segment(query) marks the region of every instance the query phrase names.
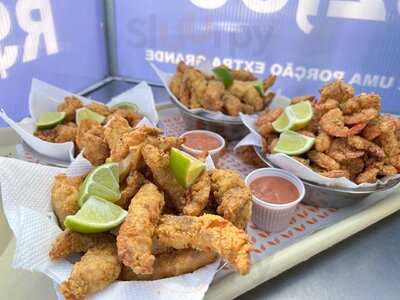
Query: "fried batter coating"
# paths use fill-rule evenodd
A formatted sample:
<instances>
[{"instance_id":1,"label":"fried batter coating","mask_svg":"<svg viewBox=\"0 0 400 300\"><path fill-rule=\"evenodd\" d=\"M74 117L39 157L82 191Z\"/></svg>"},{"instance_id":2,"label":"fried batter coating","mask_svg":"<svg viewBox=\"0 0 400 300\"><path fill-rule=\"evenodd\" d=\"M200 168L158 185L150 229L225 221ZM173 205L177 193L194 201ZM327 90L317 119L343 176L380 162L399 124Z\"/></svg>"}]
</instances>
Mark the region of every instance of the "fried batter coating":
<instances>
[{"instance_id":1,"label":"fried batter coating","mask_svg":"<svg viewBox=\"0 0 400 300\"><path fill-rule=\"evenodd\" d=\"M277 79L277 76L275 75L269 75L263 82L263 87L264 91L266 91L274 85Z\"/></svg>"},{"instance_id":2,"label":"fried batter coating","mask_svg":"<svg viewBox=\"0 0 400 300\"><path fill-rule=\"evenodd\" d=\"M115 151L118 143L121 139L122 135L129 132L132 129L126 119L118 115L117 115L113 117L106 123L104 133L105 139L112 153Z\"/></svg>"},{"instance_id":3,"label":"fried batter coating","mask_svg":"<svg viewBox=\"0 0 400 300\"><path fill-rule=\"evenodd\" d=\"M77 134L77 128L75 124L71 122L70 123L57 125L55 129L56 131L56 136L54 141L57 143L74 142Z\"/></svg>"},{"instance_id":4,"label":"fried batter coating","mask_svg":"<svg viewBox=\"0 0 400 300\"><path fill-rule=\"evenodd\" d=\"M78 201L79 193L79 187L83 180L83 177L68 177L64 174L59 174L55 176L51 192L51 201L54 212L58 219L60 226L64 229L64 221L67 216L75 214L79 209Z\"/></svg>"},{"instance_id":5,"label":"fried batter coating","mask_svg":"<svg viewBox=\"0 0 400 300\"><path fill-rule=\"evenodd\" d=\"M291 99L291 103L290 104L292 105L303 102L307 101L314 102L315 100L315 96L307 95L303 95L305 96L298 96L294 97Z\"/></svg>"},{"instance_id":6,"label":"fried batter coating","mask_svg":"<svg viewBox=\"0 0 400 300\"><path fill-rule=\"evenodd\" d=\"M227 93L225 93L222 98L223 104L224 102L224 107L228 115L234 116L238 116L241 111L242 111L242 103L239 98L231 94Z\"/></svg>"},{"instance_id":7,"label":"fried batter coating","mask_svg":"<svg viewBox=\"0 0 400 300\"><path fill-rule=\"evenodd\" d=\"M171 91L175 96L176 98L180 98L180 92L183 78L183 74L181 73L177 73L173 75L169 84L169 87ZM187 106L190 104L188 103L183 103Z\"/></svg>"},{"instance_id":8,"label":"fried batter coating","mask_svg":"<svg viewBox=\"0 0 400 300\"><path fill-rule=\"evenodd\" d=\"M356 177L355 181L357 184L368 183L372 183L376 182L378 173L380 172L380 168L376 167L368 167L361 173Z\"/></svg>"},{"instance_id":9,"label":"fried batter coating","mask_svg":"<svg viewBox=\"0 0 400 300\"><path fill-rule=\"evenodd\" d=\"M131 170L127 178L126 179L126 183L122 186L121 191L121 197L116 204L120 206L125 209L129 209L128 208L130 204L131 200L139 190L147 181L145 177L139 172L135 170Z\"/></svg>"},{"instance_id":10,"label":"fried batter coating","mask_svg":"<svg viewBox=\"0 0 400 300\"><path fill-rule=\"evenodd\" d=\"M347 170L331 170L329 171L325 171L319 172L320 175L331 178L339 178L344 177L348 179L350 179L350 172Z\"/></svg>"},{"instance_id":11,"label":"fried batter coating","mask_svg":"<svg viewBox=\"0 0 400 300\"><path fill-rule=\"evenodd\" d=\"M308 157L312 162L316 164L320 167L326 170L330 171L335 170L339 170L340 168L340 164L335 160L329 156L323 153L313 150L309 152L308 153Z\"/></svg>"},{"instance_id":12,"label":"fried batter coating","mask_svg":"<svg viewBox=\"0 0 400 300\"><path fill-rule=\"evenodd\" d=\"M131 127L135 127L143 117L142 115L129 109L121 108L111 108L111 114L109 115L108 116L106 120L108 121L112 118L116 116L119 116L126 119Z\"/></svg>"},{"instance_id":13,"label":"fried batter coating","mask_svg":"<svg viewBox=\"0 0 400 300\"><path fill-rule=\"evenodd\" d=\"M156 230L155 235L159 244L177 249L181 249L192 248L201 251L212 251L220 255L243 275L248 273L250 268L250 253L251 245L245 232L235 226L227 220L219 216L206 214L199 217L165 215L161 217L160 223Z\"/></svg>"},{"instance_id":14,"label":"fried batter coating","mask_svg":"<svg viewBox=\"0 0 400 300\"><path fill-rule=\"evenodd\" d=\"M242 213L248 214L244 209L251 200L251 193L249 188L245 184L239 173L233 170L216 169L211 171L211 189L215 199L218 204L217 212L226 219L228 220L238 227L243 228L249 220L243 222L243 218L241 217ZM239 224L237 220L242 220Z\"/></svg>"},{"instance_id":15,"label":"fried batter coating","mask_svg":"<svg viewBox=\"0 0 400 300\"><path fill-rule=\"evenodd\" d=\"M256 122L256 126L258 127L262 125L263 124L270 122L271 123L275 121L284 111L284 109L280 107L272 109L267 109L262 112Z\"/></svg>"},{"instance_id":16,"label":"fried batter coating","mask_svg":"<svg viewBox=\"0 0 400 300\"><path fill-rule=\"evenodd\" d=\"M252 146L244 146L237 149L236 153L244 163L254 166L259 167L261 167L265 165L264 163L259 157Z\"/></svg>"},{"instance_id":17,"label":"fried batter coating","mask_svg":"<svg viewBox=\"0 0 400 300\"><path fill-rule=\"evenodd\" d=\"M328 150L330 148L332 141L331 137L326 133L323 131L321 131L318 135L315 140L315 149L320 152L324 152Z\"/></svg>"},{"instance_id":18,"label":"fried batter coating","mask_svg":"<svg viewBox=\"0 0 400 300\"><path fill-rule=\"evenodd\" d=\"M212 80L208 82L203 98L198 98L203 108L214 111L221 111L224 104L222 100L222 97L225 91L225 87L223 83L219 81L215 80Z\"/></svg>"},{"instance_id":19,"label":"fried batter coating","mask_svg":"<svg viewBox=\"0 0 400 300\"><path fill-rule=\"evenodd\" d=\"M60 285L60 289L66 300L84 300L88 295L102 290L118 279L122 268L122 266L118 259L115 243L102 243L104 244L97 245L87 251L78 262L74 264L72 271L68 279Z\"/></svg>"},{"instance_id":20,"label":"fried batter coating","mask_svg":"<svg viewBox=\"0 0 400 300\"><path fill-rule=\"evenodd\" d=\"M377 110L373 108L368 108L363 110L362 110L351 115L345 115L344 118L344 123L347 125L352 125L362 123L367 123L372 120L376 118L379 114Z\"/></svg>"},{"instance_id":21,"label":"fried batter coating","mask_svg":"<svg viewBox=\"0 0 400 300\"><path fill-rule=\"evenodd\" d=\"M199 216L207 205L209 200L211 189L211 182L209 173L206 171L204 171L197 180L190 188L187 192L187 198L186 203L183 209L183 215Z\"/></svg>"},{"instance_id":22,"label":"fried batter coating","mask_svg":"<svg viewBox=\"0 0 400 300\"><path fill-rule=\"evenodd\" d=\"M142 154L146 164L150 169L155 180L162 190L164 190L168 196L168 198L172 201L174 206L178 211L182 210L186 202L185 197L185 190L177 181L175 177L172 173L169 168L169 155L163 152L155 146L150 144L146 144L142 150Z\"/></svg>"},{"instance_id":23,"label":"fried batter coating","mask_svg":"<svg viewBox=\"0 0 400 300\"><path fill-rule=\"evenodd\" d=\"M330 135L336 137L346 137L355 135L361 132L365 127L366 123L357 124L350 128L345 126L344 121L344 117L342 111L338 108L330 110L321 117L320 122L322 129Z\"/></svg>"},{"instance_id":24,"label":"fried batter coating","mask_svg":"<svg viewBox=\"0 0 400 300\"><path fill-rule=\"evenodd\" d=\"M131 201L126 219L121 226L117 238L118 255L124 265L129 267L137 274L151 274L153 271L153 266L155 258L152 254L152 239L155 228L159 220L164 204L164 198L163 194L159 192L158 188L152 183L148 183L143 185Z\"/></svg>"},{"instance_id":25,"label":"fried batter coating","mask_svg":"<svg viewBox=\"0 0 400 300\"><path fill-rule=\"evenodd\" d=\"M85 107L101 115L106 117L110 115L111 113L111 109L106 105L99 102L94 101L89 104L85 105Z\"/></svg>"},{"instance_id":26,"label":"fried batter coating","mask_svg":"<svg viewBox=\"0 0 400 300\"><path fill-rule=\"evenodd\" d=\"M83 234L66 229L58 235L55 241L53 242L52 247L49 253L49 257L53 260L59 260L65 258L74 253L85 252L94 246L108 242L115 242L115 238L112 234L106 233Z\"/></svg>"},{"instance_id":27,"label":"fried batter coating","mask_svg":"<svg viewBox=\"0 0 400 300\"><path fill-rule=\"evenodd\" d=\"M94 120L89 119L85 119L80 122L78 127L76 139L76 143L79 151L83 151L84 157L90 161L93 165L97 166L103 164L109 155L109 149L107 144L104 138L104 129L99 123Z\"/></svg>"},{"instance_id":28,"label":"fried batter coating","mask_svg":"<svg viewBox=\"0 0 400 300\"><path fill-rule=\"evenodd\" d=\"M54 143L57 137L57 130L54 128L51 129L37 130L34 132L34 136L38 137L38 138L47 142Z\"/></svg>"},{"instance_id":29,"label":"fried batter coating","mask_svg":"<svg viewBox=\"0 0 400 300\"><path fill-rule=\"evenodd\" d=\"M141 280L156 280L191 273L202 267L207 265L215 261L217 257L216 253L210 252L198 251L191 249L184 249L182 250L174 250L156 255L156 260L155 260L153 273L148 275L140 275L136 274L128 267L124 266L121 273L120 279L124 281Z\"/></svg>"},{"instance_id":30,"label":"fried batter coating","mask_svg":"<svg viewBox=\"0 0 400 300\"><path fill-rule=\"evenodd\" d=\"M339 162L342 162L348 160L362 157L365 153L363 150L358 150L348 145L347 140L343 138L337 138L332 140L332 142L329 149L328 150L327 154L334 159Z\"/></svg>"},{"instance_id":31,"label":"fried batter coating","mask_svg":"<svg viewBox=\"0 0 400 300\"><path fill-rule=\"evenodd\" d=\"M346 83L342 80L338 80L324 86L320 91L321 97L321 101L324 102L329 99L337 100L338 102L342 102L346 101L351 98L354 97L355 93L354 89L351 85Z\"/></svg>"},{"instance_id":32,"label":"fried batter coating","mask_svg":"<svg viewBox=\"0 0 400 300\"><path fill-rule=\"evenodd\" d=\"M357 96L355 96L344 102L340 104L340 107L344 114L352 114L367 109L375 109L379 114L381 110L381 101L380 96L374 93L370 93L368 94L362 93L361 95Z\"/></svg>"},{"instance_id":33,"label":"fried batter coating","mask_svg":"<svg viewBox=\"0 0 400 300\"><path fill-rule=\"evenodd\" d=\"M359 136L353 136L348 138L348 144L353 147L359 150L365 150L369 152L370 154L382 159L385 157L385 153L382 148L377 145L376 144L365 139Z\"/></svg>"},{"instance_id":34,"label":"fried batter coating","mask_svg":"<svg viewBox=\"0 0 400 300\"><path fill-rule=\"evenodd\" d=\"M57 110L59 112L65 112L66 114L65 118L65 122L74 122L75 118L76 110L83 107L83 104L77 97L73 96L68 96L70 97L65 97L63 102L62 103L58 105Z\"/></svg>"},{"instance_id":35,"label":"fried batter coating","mask_svg":"<svg viewBox=\"0 0 400 300\"><path fill-rule=\"evenodd\" d=\"M236 80L245 81L254 81L258 79L250 72L245 70L244 70L230 70L234 79ZM272 83L271 86L273 85Z\"/></svg>"}]
</instances>

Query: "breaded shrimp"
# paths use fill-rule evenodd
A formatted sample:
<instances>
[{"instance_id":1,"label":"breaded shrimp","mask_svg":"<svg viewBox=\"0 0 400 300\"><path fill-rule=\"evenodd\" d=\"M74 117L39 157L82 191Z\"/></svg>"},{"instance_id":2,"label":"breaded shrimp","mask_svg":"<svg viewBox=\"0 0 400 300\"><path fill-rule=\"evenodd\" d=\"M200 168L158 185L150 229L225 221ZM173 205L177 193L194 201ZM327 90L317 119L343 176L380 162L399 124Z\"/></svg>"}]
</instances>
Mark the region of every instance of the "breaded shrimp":
<instances>
[{"instance_id":1,"label":"breaded shrimp","mask_svg":"<svg viewBox=\"0 0 400 300\"><path fill-rule=\"evenodd\" d=\"M187 198L186 203L183 209L183 215L199 216L207 205L209 200L211 189L211 182L209 174L207 171L204 171L199 177L195 183L191 187L187 194Z\"/></svg>"}]
</instances>

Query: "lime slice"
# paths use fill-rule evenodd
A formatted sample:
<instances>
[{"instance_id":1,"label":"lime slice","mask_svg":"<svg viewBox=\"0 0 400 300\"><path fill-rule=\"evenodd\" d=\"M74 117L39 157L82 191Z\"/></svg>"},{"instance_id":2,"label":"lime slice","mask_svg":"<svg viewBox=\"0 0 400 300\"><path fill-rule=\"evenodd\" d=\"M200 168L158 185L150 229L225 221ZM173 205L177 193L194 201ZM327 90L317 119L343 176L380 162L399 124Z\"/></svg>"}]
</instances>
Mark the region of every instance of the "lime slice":
<instances>
[{"instance_id":1,"label":"lime slice","mask_svg":"<svg viewBox=\"0 0 400 300\"><path fill-rule=\"evenodd\" d=\"M64 222L65 227L73 231L84 233L95 233L107 231L120 225L124 220L128 213L120 207L108 201L92 196L87 200L79 211L74 215L67 216Z\"/></svg>"},{"instance_id":2,"label":"lime slice","mask_svg":"<svg viewBox=\"0 0 400 300\"><path fill-rule=\"evenodd\" d=\"M199 160L194 158L187 154L173 147L170 152L170 160L169 165L172 172L176 178L180 185L186 188L190 187L195 181L205 168L205 166L203 162Z\"/></svg>"},{"instance_id":3,"label":"lime slice","mask_svg":"<svg viewBox=\"0 0 400 300\"><path fill-rule=\"evenodd\" d=\"M264 89L263 85L263 82L258 80L250 82L256 89L260 94L263 98L265 95Z\"/></svg>"},{"instance_id":4,"label":"lime slice","mask_svg":"<svg viewBox=\"0 0 400 300\"><path fill-rule=\"evenodd\" d=\"M278 132L283 132L289 130L293 125L291 119L286 110L272 123L272 125L273 129Z\"/></svg>"},{"instance_id":5,"label":"lime slice","mask_svg":"<svg viewBox=\"0 0 400 300\"><path fill-rule=\"evenodd\" d=\"M63 112L45 112L40 114L38 121L35 126L39 129L49 129L54 127L61 123L64 119L67 113Z\"/></svg>"},{"instance_id":6,"label":"lime slice","mask_svg":"<svg viewBox=\"0 0 400 300\"><path fill-rule=\"evenodd\" d=\"M225 87L228 88L232 85L234 79L232 74L231 73L227 68L223 67L220 66L213 69L213 72L215 76L218 80L222 81Z\"/></svg>"},{"instance_id":7,"label":"lime slice","mask_svg":"<svg viewBox=\"0 0 400 300\"><path fill-rule=\"evenodd\" d=\"M78 125L79 125L82 120L87 119L91 119L96 121L101 124L105 121L106 117L103 116L87 108L81 108L77 110L76 111L76 121Z\"/></svg>"},{"instance_id":8,"label":"lime slice","mask_svg":"<svg viewBox=\"0 0 400 300\"><path fill-rule=\"evenodd\" d=\"M298 130L304 128L312 118L313 116L313 109L312 105L310 101L303 101L305 102L296 103L298 104L288 106L286 109L290 118L291 118L292 124L292 128L289 129Z\"/></svg>"},{"instance_id":9,"label":"lime slice","mask_svg":"<svg viewBox=\"0 0 400 300\"><path fill-rule=\"evenodd\" d=\"M304 153L310 150L314 144L315 139L292 131L288 131L281 133L278 141L276 145L273 150L274 153L283 153L289 155L299 155Z\"/></svg>"},{"instance_id":10,"label":"lime slice","mask_svg":"<svg viewBox=\"0 0 400 300\"><path fill-rule=\"evenodd\" d=\"M79 205L82 206L87 199L91 196L96 196L112 202L118 201L120 197L119 186L119 172L117 163L108 163L95 168L89 173L80 187Z\"/></svg>"},{"instance_id":11,"label":"lime slice","mask_svg":"<svg viewBox=\"0 0 400 300\"><path fill-rule=\"evenodd\" d=\"M137 105L134 104L126 101L122 102L120 102L113 105L112 108L120 108L129 110L133 112L138 112L138 108Z\"/></svg>"}]
</instances>

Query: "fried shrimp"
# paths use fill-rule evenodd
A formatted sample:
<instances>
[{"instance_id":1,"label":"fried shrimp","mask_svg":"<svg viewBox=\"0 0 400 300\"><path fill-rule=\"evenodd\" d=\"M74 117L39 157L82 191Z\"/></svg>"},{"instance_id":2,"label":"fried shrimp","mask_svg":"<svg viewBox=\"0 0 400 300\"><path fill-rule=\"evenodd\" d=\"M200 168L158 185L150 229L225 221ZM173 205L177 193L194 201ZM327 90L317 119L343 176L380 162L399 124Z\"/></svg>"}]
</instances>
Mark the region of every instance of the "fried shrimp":
<instances>
[{"instance_id":1,"label":"fried shrimp","mask_svg":"<svg viewBox=\"0 0 400 300\"><path fill-rule=\"evenodd\" d=\"M347 125L352 125L362 123L367 123L378 116L379 114L377 110L373 108L369 108L363 110L359 112L357 112L351 115L345 115L344 118L344 123Z\"/></svg>"},{"instance_id":2,"label":"fried shrimp","mask_svg":"<svg viewBox=\"0 0 400 300\"><path fill-rule=\"evenodd\" d=\"M246 234L243 230L238 228L222 217L208 214L205 214L199 217L165 215L161 217L160 223L156 230L155 235L159 244L177 249L183 249L192 248L201 251L214 252L220 255L243 275L249 273L250 263L250 253L251 245Z\"/></svg>"},{"instance_id":3,"label":"fried shrimp","mask_svg":"<svg viewBox=\"0 0 400 300\"><path fill-rule=\"evenodd\" d=\"M343 113L338 107L329 111L322 116L320 122L322 129L330 135L336 137L346 137L355 135L361 132L365 127L366 123L357 124L350 128L345 126Z\"/></svg>"},{"instance_id":4,"label":"fried shrimp","mask_svg":"<svg viewBox=\"0 0 400 300\"><path fill-rule=\"evenodd\" d=\"M318 135L315 140L315 149L320 152L324 152L328 150L330 147L332 142L331 138L328 134L323 131L321 131Z\"/></svg>"},{"instance_id":5,"label":"fried shrimp","mask_svg":"<svg viewBox=\"0 0 400 300\"><path fill-rule=\"evenodd\" d=\"M314 150L307 153L310 160L311 161L319 166L324 169L330 171L334 170L338 170L340 169L340 165L337 161L325 154Z\"/></svg>"},{"instance_id":6,"label":"fried shrimp","mask_svg":"<svg viewBox=\"0 0 400 300\"><path fill-rule=\"evenodd\" d=\"M349 179L350 179L350 172L347 170L331 170L329 171L323 171L318 173L321 175L330 178L339 178L343 177Z\"/></svg>"},{"instance_id":7,"label":"fried shrimp","mask_svg":"<svg viewBox=\"0 0 400 300\"><path fill-rule=\"evenodd\" d=\"M321 97L321 101L324 102L329 99L337 100L338 102L342 102L346 101L354 96L355 92L353 87L350 84L346 83L342 80L338 80L324 86L320 91Z\"/></svg>"},{"instance_id":8,"label":"fried shrimp","mask_svg":"<svg viewBox=\"0 0 400 300\"><path fill-rule=\"evenodd\" d=\"M369 152L372 155L382 159L385 157L385 153L382 148L377 145L376 144L365 139L359 136L353 136L348 138L348 144L353 147L359 150L365 150Z\"/></svg>"},{"instance_id":9,"label":"fried shrimp","mask_svg":"<svg viewBox=\"0 0 400 300\"><path fill-rule=\"evenodd\" d=\"M332 142L329 149L328 148L327 154L334 159L339 162L342 162L346 160L349 160L361 157L366 153L362 150L358 150L352 147L348 144L346 139L342 138L337 138L332 141Z\"/></svg>"}]
</instances>

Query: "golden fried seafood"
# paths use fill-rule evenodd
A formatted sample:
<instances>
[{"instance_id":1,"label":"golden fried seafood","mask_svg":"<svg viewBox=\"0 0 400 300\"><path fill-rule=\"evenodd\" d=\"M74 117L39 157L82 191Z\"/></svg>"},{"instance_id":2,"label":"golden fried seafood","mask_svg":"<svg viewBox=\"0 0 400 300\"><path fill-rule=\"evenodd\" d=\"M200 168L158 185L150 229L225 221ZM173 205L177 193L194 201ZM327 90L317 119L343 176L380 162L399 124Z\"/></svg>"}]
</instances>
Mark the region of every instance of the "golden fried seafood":
<instances>
[{"instance_id":1,"label":"golden fried seafood","mask_svg":"<svg viewBox=\"0 0 400 300\"><path fill-rule=\"evenodd\" d=\"M187 194L187 198L186 203L182 210L183 214L188 215L195 216L199 216L207 205L209 200L211 189L211 182L209 173L205 170L197 180L190 188Z\"/></svg>"},{"instance_id":2,"label":"golden fried seafood","mask_svg":"<svg viewBox=\"0 0 400 300\"><path fill-rule=\"evenodd\" d=\"M321 97L319 101L324 102L329 99L337 100L338 102L342 102L346 101L351 98L355 95L355 92L353 88L350 84L346 83L342 80L338 80L324 86L320 91Z\"/></svg>"},{"instance_id":3,"label":"golden fried seafood","mask_svg":"<svg viewBox=\"0 0 400 300\"><path fill-rule=\"evenodd\" d=\"M353 159L362 157L365 153L365 151L356 149L352 147L348 144L346 139L342 138L337 138L332 141L330 146L326 154L328 155L337 161L340 162Z\"/></svg>"},{"instance_id":4,"label":"golden fried seafood","mask_svg":"<svg viewBox=\"0 0 400 300\"><path fill-rule=\"evenodd\" d=\"M378 145L363 138L359 136L353 136L348 138L348 144L356 149L360 150L364 150L366 151L372 155L382 159L385 157L385 153L382 148L378 146Z\"/></svg>"},{"instance_id":5,"label":"golden fried seafood","mask_svg":"<svg viewBox=\"0 0 400 300\"><path fill-rule=\"evenodd\" d=\"M53 243L51 249L49 253L49 257L53 260L57 260L65 258L74 253L85 252L94 246L99 245L104 243L108 243L115 242L115 237L108 233L104 233L84 234L76 232L71 231L67 229L58 235L56 239Z\"/></svg>"},{"instance_id":6,"label":"golden fried seafood","mask_svg":"<svg viewBox=\"0 0 400 300\"><path fill-rule=\"evenodd\" d=\"M54 212L58 219L60 226L64 229L64 221L67 216L75 214L79 209L78 201L79 195L79 187L83 180L83 177L68 177L64 174L58 174L54 179L52 188L51 193L51 201Z\"/></svg>"},{"instance_id":7,"label":"golden fried seafood","mask_svg":"<svg viewBox=\"0 0 400 300\"><path fill-rule=\"evenodd\" d=\"M132 199L139 190L147 181L145 177L138 171L134 169L132 169L126 179L126 183L121 187L121 197L116 204L124 208L124 209L128 209L129 206Z\"/></svg>"},{"instance_id":8,"label":"golden fried seafood","mask_svg":"<svg viewBox=\"0 0 400 300\"><path fill-rule=\"evenodd\" d=\"M222 217L214 215L205 214L199 217L165 215L161 217L160 223L156 230L156 234L157 242L165 246L180 249L192 248L201 251L212 251L220 255L243 275L249 273L250 263L250 253L251 245L246 234L243 230L238 228Z\"/></svg>"},{"instance_id":9,"label":"golden fried seafood","mask_svg":"<svg viewBox=\"0 0 400 300\"><path fill-rule=\"evenodd\" d=\"M169 168L169 155L161 150L155 146L150 144L146 144L142 150L142 154L145 162L150 169L154 178L155 182L164 190L168 197L172 202L174 206L178 211L182 210L186 202L185 197L185 190L178 182L175 177L172 173Z\"/></svg>"},{"instance_id":10,"label":"golden fried seafood","mask_svg":"<svg viewBox=\"0 0 400 300\"><path fill-rule=\"evenodd\" d=\"M320 167L328 171L339 170L340 168L340 164L335 160L329 156L323 153L313 150L309 152L308 153L308 157L310 161L314 163Z\"/></svg>"},{"instance_id":11,"label":"golden fried seafood","mask_svg":"<svg viewBox=\"0 0 400 300\"><path fill-rule=\"evenodd\" d=\"M85 105L85 107L103 116L107 116L106 117L111 114L111 109L106 105L99 102L96 102L94 101L89 104Z\"/></svg>"},{"instance_id":12,"label":"golden fried seafood","mask_svg":"<svg viewBox=\"0 0 400 300\"><path fill-rule=\"evenodd\" d=\"M229 170L217 169L211 171L211 189L215 199L218 204L217 212L222 216L240 228L244 228L249 220L242 217L242 215L249 216L248 210L251 209L251 205L247 205L251 202L251 191L245 184L239 173L237 171Z\"/></svg>"},{"instance_id":13,"label":"golden fried seafood","mask_svg":"<svg viewBox=\"0 0 400 300\"><path fill-rule=\"evenodd\" d=\"M78 262L74 264L72 271L68 279L60 285L60 290L65 298L67 300L81 300L86 299L87 295L102 290L118 279L122 268L122 266L118 258L115 243L104 243L95 246L87 251Z\"/></svg>"},{"instance_id":14,"label":"golden fried seafood","mask_svg":"<svg viewBox=\"0 0 400 300\"><path fill-rule=\"evenodd\" d=\"M74 123L70 122L71 123L57 125L54 130L56 131L54 142L57 143L74 142L77 134L77 127Z\"/></svg>"},{"instance_id":15,"label":"golden fried seafood","mask_svg":"<svg viewBox=\"0 0 400 300\"><path fill-rule=\"evenodd\" d=\"M112 108L111 110L111 114L107 116L107 121L116 116L119 116L124 118L127 120L131 127L135 127L143 117L143 116L138 113L133 111L129 109L119 108Z\"/></svg>"},{"instance_id":16,"label":"golden fried seafood","mask_svg":"<svg viewBox=\"0 0 400 300\"><path fill-rule=\"evenodd\" d=\"M239 156L244 163L254 166L259 167L265 166L262 160L259 157L252 146L243 146L236 150L237 155Z\"/></svg>"},{"instance_id":17,"label":"golden fried seafood","mask_svg":"<svg viewBox=\"0 0 400 300\"><path fill-rule=\"evenodd\" d=\"M159 220L164 204L164 196L153 183L148 183L143 185L131 201L126 219L121 226L117 238L118 256L124 264L132 269L135 274L151 274L153 271L153 266L155 258L152 252L152 240L153 234Z\"/></svg>"},{"instance_id":18,"label":"golden fried seafood","mask_svg":"<svg viewBox=\"0 0 400 300\"><path fill-rule=\"evenodd\" d=\"M344 177L350 179L350 172L347 170L332 170L328 171L322 171L318 173L321 175L330 178L339 178Z\"/></svg>"},{"instance_id":19,"label":"golden fried seafood","mask_svg":"<svg viewBox=\"0 0 400 300\"><path fill-rule=\"evenodd\" d=\"M65 117L65 121L68 122L74 122L75 120L75 116L76 110L83 107L83 103L76 97L75 96L71 96L69 97L65 97L63 102L62 103L58 105L57 111L60 112L65 112L66 116Z\"/></svg>"},{"instance_id":20,"label":"golden fried seafood","mask_svg":"<svg viewBox=\"0 0 400 300\"><path fill-rule=\"evenodd\" d=\"M321 117L320 124L322 129L330 135L336 137L346 137L355 135L361 132L365 127L366 123L357 124L352 127L346 127L344 122L345 120L344 116L342 112L338 107L334 109L330 110Z\"/></svg>"},{"instance_id":21,"label":"golden fried seafood","mask_svg":"<svg viewBox=\"0 0 400 300\"><path fill-rule=\"evenodd\" d=\"M327 132L321 131L318 135L315 140L315 149L320 152L324 152L328 150L331 146L332 141L331 137L326 133Z\"/></svg>"},{"instance_id":22,"label":"golden fried seafood","mask_svg":"<svg viewBox=\"0 0 400 300\"><path fill-rule=\"evenodd\" d=\"M217 256L214 252L209 252L199 251L191 249L184 249L182 250L171 250L167 252L156 255L153 273L148 275L136 274L128 267L124 266L119 279L126 281L137 280L156 280L169 277L176 276L193 272L198 269L211 263L216 260Z\"/></svg>"},{"instance_id":23,"label":"golden fried seafood","mask_svg":"<svg viewBox=\"0 0 400 300\"><path fill-rule=\"evenodd\" d=\"M244 70L232 70L224 66L227 72L232 73L233 81L229 87L225 87L224 83L214 76L210 76L195 68L187 65L183 62L179 62L176 72L171 79L169 86L171 91L182 104L192 109L198 108L202 108L213 111L218 111L233 116L237 116L241 112L249 114L263 110L266 104L270 102L274 96L274 94L266 91L276 82L276 76L271 75L263 81L261 87L264 93L261 93L255 86L255 76L249 72Z\"/></svg>"},{"instance_id":24,"label":"golden fried seafood","mask_svg":"<svg viewBox=\"0 0 400 300\"><path fill-rule=\"evenodd\" d=\"M117 115L115 116L114 116L106 123L104 133L105 139L112 153L116 151L116 148L123 135L127 133L132 129L129 124L127 120Z\"/></svg>"},{"instance_id":25,"label":"golden fried seafood","mask_svg":"<svg viewBox=\"0 0 400 300\"><path fill-rule=\"evenodd\" d=\"M93 165L97 166L103 164L109 155L109 148L104 138L104 129L99 123L94 120L90 119L85 119L80 122L78 128L76 138L76 144L79 151L83 151L84 157L90 161Z\"/></svg>"},{"instance_id":26,"label":"golden fried seafood","mask_svg":"<svg viewBox=\"0 0 400 300\"><path fill-rule=\"evenodd\" d=\"M306 101L314 102L313 101L315 100L315 96L309 95L305 95L303 96L297 96L292 98L290 103L293 105L294 104L300 103Z\"/></svg>"}]
</instances>

